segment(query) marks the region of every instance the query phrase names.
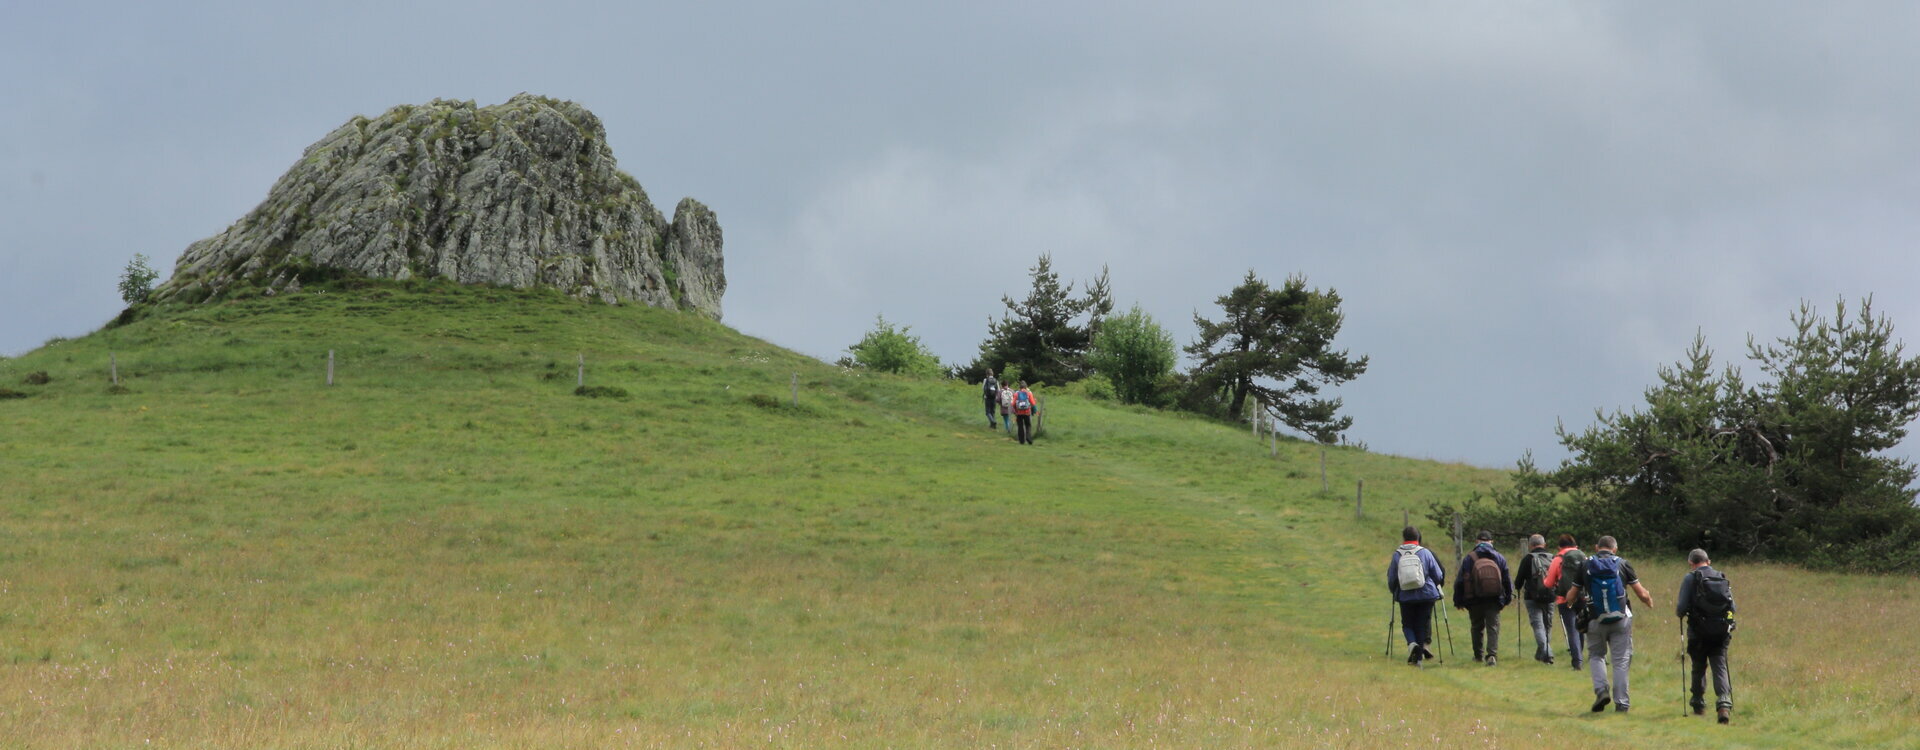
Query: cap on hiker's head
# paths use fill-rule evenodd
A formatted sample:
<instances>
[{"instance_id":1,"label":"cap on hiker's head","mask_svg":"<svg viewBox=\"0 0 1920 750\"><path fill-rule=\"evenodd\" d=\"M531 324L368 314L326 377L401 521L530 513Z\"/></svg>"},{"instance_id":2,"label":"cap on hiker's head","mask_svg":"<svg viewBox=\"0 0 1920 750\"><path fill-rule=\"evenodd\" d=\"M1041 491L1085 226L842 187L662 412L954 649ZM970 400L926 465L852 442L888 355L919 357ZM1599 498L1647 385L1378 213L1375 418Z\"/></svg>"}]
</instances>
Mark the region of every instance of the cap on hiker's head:
<instances>
[{"instance_id":1,"label":"cap on hiker's head","mask_svg":"<svg viewBox=\"0 0 1920 750\"><path fill-rule=\"evenodd\" d=\"M1476 539L1478 541L1493 541L1493 536L1491 532L1487 530L1482 530L1477 534Z\"/></svg>"}]
</instances>

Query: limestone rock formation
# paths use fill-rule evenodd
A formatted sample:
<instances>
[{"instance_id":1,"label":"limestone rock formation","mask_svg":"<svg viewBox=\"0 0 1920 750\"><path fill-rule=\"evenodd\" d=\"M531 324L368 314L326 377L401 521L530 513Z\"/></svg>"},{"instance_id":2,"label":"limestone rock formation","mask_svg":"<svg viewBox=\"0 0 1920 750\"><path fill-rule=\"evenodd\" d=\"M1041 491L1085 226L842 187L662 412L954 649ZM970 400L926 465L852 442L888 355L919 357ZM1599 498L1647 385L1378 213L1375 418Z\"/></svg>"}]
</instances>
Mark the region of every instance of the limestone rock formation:
<instances>
[{"instance_id":1,"label":"limestone rock formation","mask_svg":"<svg viewBox=\"0 0 1920 750\"><path fill-rule=\"evenodd\" d=\"M172 278L154 292L155 301L194 301L218 296L240 284L282 292L333 270L380 278L442 277L465 283L555 287L575 296L691 310L719 319L725 285L721 231L713 211L690 198L681 201L669 223L635 180L617 168L599 118L575 103L522 94L494 107L438 99L424 106L402 105L372 119L357 117L308 148L256 209L216 236L194 243L182 254Z\"/></svg>"}]
</instances>

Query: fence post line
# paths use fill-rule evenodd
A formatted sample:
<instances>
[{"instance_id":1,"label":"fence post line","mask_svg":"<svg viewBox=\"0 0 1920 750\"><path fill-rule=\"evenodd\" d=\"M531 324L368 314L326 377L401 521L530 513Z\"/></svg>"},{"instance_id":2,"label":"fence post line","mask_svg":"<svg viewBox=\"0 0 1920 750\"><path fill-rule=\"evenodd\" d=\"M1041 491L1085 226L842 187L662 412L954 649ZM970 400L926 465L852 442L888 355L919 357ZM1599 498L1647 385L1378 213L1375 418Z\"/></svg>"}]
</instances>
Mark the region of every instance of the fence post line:
<instances>
[{"instance_id":1,"label":"fence post line","mask_svg":"<svg viewBox=\"0 0 1920 750\"><path fill-rule=\"evenodd\" d=\"M1453 530L1455 553L1455 565L1457 566L1464 555L1463 544L1463 528L1462 530L1463 520L1459 511L1456 511L1453 520Z\"/></svg>"},{"instance_id":2,"label":"fence post line","mask_svg":"<svg viewBox=\"0 0 1920 750\"><path fill-rule=\"evenodd\" d=\"M1363 505L1364 487L1364 479L1357 480L1356 497L1356 519L1360 519L1364 517Z\"/></svg>"},{"instance_id":3,"label":"fence post line","mask_svg":"<svg viewBox=\"0 0 1920 750\"><path fill-rule=\"evenodd\" d=\"M584 352L577 353L578 359L577 387L584 387Z\"/></svg>"},{"instance_id":4,"label":"fence post line","mask_svg":"<svg viewBox=\"0 0 1920 750\"><path fill-rule=\"evenodd\" d=\"M798 380L797 372L792 374L790 383L791 387L791 403L793 407L797 408Z\"/></svg>"},{"instance_id":5,"label":"fence post line","mask_svg":"<svg viewBox=\"0 0 1920 750\"><path fill-rule=\"evenodd\" d=\"M334 350L329 350L327 361L326 380L326 386L334 386L334 378L335 356Z\"/></svg>"}]
</instances>

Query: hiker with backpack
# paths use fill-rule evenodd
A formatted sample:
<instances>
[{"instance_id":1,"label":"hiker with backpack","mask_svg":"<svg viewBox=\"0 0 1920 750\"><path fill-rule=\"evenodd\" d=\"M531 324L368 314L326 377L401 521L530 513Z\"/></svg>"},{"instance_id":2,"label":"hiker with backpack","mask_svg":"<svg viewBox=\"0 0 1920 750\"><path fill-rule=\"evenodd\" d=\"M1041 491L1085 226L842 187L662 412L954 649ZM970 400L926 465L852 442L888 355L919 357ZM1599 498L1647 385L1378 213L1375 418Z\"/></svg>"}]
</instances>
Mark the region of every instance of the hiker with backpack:
<instances>
[{"instance_id":1,"label":"hiker with backpack","mask_svg":"<svg viewBox=\"0 0 1920 750\"><path fill-rule=\"evenodd\" d=\"M1574 536L1563 532L1558 538L1559 550L1550 564L1544 583L1554 590L1554 602L1565 632L1572 669L1579 671L1583 668L1584 636L1578 624L1579 613L1584 604L1567 596L1573 581L1571 571L1583 564L1587 557L1580 549Z\"/></svg>"},{"instance_id":2,"label":"hiker with backpack","mask_svg":"<svg viewBox=\"0 0 1920 750\"><path fill-rule=\"evenodd\" d=\"M1692 569L1682 580L1676 602L1676 614L1684 621L1686 652L1691 661L1691 692L1690 707L1695 715L1704 715L1704 673L1710 665L1712 670L1718 723L1729 724L1732 705L1730 675L1727 659L1730 640L1735 624L1733 617L1735 608L1730 584L1725 576L1712 568L1708 554L1703 549L1693 549L1687 557Z\"/></svg>"},{"instance_id":3,"label":"hiker with backpack","mask_svg":"<svg viewBox=\"0 0 1920 750\"><path fill-rule=\"evenodd\" d=\"M1013 435L1014 422L1012 411L1014 398L1012 389L1003 384L999 388L998 399L1001 424L1009 436Z\"/></svg>"},{"instance_id":4,"label":"hiker with backpack","mask_svg":"<svg viewBox=\"0 0 1920 750\"><path fill-rule=\"evenodd\" d=\"M1474 549L1462 559L1454 586L1454 607L1469 611L1474 659L1490 667L1496 665L1501 612L1511 600L1512 582L1505 558L1494 549L1492 532L1483 530L1477 535Z\"/></svg>"},{"instance_id":5,"label":"hiker with backpack","mask_svg":"<svg viewBox=\"0 0 1920 750\"><path fill-rule=\"evenodd\" d=\"M1611 701L1618 713L1630 711L1629 672L1632 656L1632 612L1625 595L1630 589L1647 607L1653 607L1650 593L1639 580L1631 564L1616 554L1617 543L1613 536L1601 536L1596 543L1596 553L1574 570L1575 579L1569 589L1568 598L1571 602L1584 595L1587 603L1584 614L1588 666L1596 699L1590 710L1601 713ZM1611 667L1611 691L1609 687L1609 667Z\"/></svg>"},{"instance_id":6,"label":"hiker with backpack","mask_svg":"<svg viewBox=\"0 0 1920 750\"><path fill-rule=\"evenodd\" d=\"M1013 395L1013 410L1017 423L1017 438L1020 443L1029 445L1033 444L1032 427L1032 416L1035 410L1036 402L1033 393L1029 390L1026 382L1022 379Z\"/></svg>"},{"instance_id":7,"label":"hiker with backpack","mask_svg":"<svg viewBox=\"0 0 1920 750\"><path fill-rule=\"evenodd\" d=\"M999 382L995 377L993 371L989 368L982 383L982 394L985 405L986 414L990 429L998 428L995 418L996 408L998 403L1001 386Z\"/></svg>"},{"instance_id":8,"label":"hiker with backpack","mask_svg":"<svg viewBox=\"0 0 1920 750\"><path fill-rule=\"evenodd\" d=\"M1423 661L1436 656L1427 646L1432 643L1432 622L1435 603L1443 599L1444 571L1434 555L1421 544L1421 535L1414 526L1406 526L1403 530L1403 542L1390 558L1387 573L1388 588L1399 608L1402 634L1408 645L1407 664L1420 668Z\"/></svg>"},{"instance_id":9,"label":"hiker with backpack","mask_svg":"<svg viewBox=\"0 0 1920 750\"><path fill-rule=\"evenodd\" d=\"M1514 594L1522 597L1536 644L1535 660L1550 665L1554 662L1550 641L1555 607L1555 594L1553 588L1544 582L1554 560L1554 554L1546 550L1545 536L1534 534L1528 538L1529 550L1518 565Z\"/></svg>"}]
</instances>

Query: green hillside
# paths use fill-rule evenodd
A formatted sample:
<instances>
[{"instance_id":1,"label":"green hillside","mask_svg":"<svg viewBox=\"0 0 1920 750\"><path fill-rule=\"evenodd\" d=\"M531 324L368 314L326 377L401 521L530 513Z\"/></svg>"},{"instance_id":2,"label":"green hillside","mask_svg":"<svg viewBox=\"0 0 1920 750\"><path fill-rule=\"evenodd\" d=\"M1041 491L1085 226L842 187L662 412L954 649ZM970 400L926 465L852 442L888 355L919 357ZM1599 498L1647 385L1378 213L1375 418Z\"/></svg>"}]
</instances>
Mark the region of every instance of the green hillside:
<instances>
[{"instance_id":1,"label":"green hillside","mask_svg":"<svg viewBox=\"0 0 1920 750\"><path fill-rule=\"evenodd\" d=\"M1463 658L1417 671L1382 655L1389 612L1381 580L1405 510L1502 482L1501 472L1336 449L1325 452L1332 493L1321 493L1318 446L1283 442L1276 460L1241 427L1048 394L1050 435L1030 448L987 430L970 386L845 372L692 315L576 302L554 294L420 284L363 284L173 310L0 362L0 385L26 397L0 400L0 730L8 747L349 748L600 747L1552 747L1920 747L1920 685L1907 636L1920 602L1915 582L1730 564L1744 616L1734 648L1736 724L1680 716L1673 596L1683 565L1628 549L1661 605L1640 617L1633 714L1589 714L1587 677L1515 654L1509 613L1501 667L1468 666L1465 616L1451 635ZM574 395L578 354L590 385L626 392L597 398ZM1364 478L1368 517L1354 519L1353 486ZM125 391L108 388L110 351ZM335 386L325 385L327 350L335 351Z\"/></svg>"}]
</instances>

